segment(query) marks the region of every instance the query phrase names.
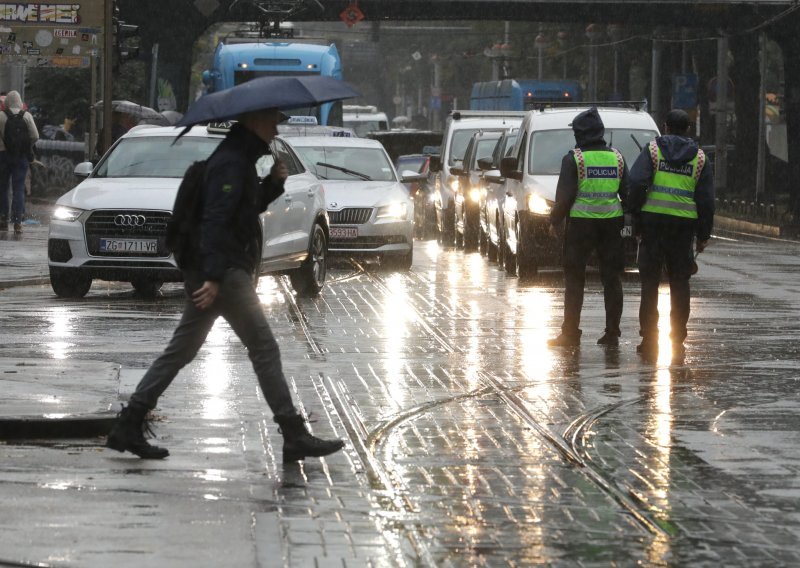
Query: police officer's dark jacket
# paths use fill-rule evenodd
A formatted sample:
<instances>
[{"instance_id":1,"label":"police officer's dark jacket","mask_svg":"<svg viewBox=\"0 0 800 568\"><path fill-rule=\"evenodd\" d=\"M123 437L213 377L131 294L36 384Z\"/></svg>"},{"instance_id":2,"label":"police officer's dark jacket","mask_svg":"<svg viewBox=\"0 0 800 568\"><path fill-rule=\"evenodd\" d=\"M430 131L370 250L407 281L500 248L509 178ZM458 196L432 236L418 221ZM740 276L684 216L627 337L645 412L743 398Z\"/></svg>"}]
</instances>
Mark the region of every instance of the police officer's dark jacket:
<instances>
[{"instance_id":1,"label":"police officer's dark jacket","mask_svg":"<svg viewBox=\"0 0 800 568\"><path fill-rule=\"evenodd\" d=\"M555 203L550 214L550 221L552 225L558 225L564 218L568 216L577 196L579 187L578 170L573 151L571 149L563 158L556 190ZM576 141L576 147L583 151L612 151L604 139L605 128L597 109L593 108L577 115L573 121L572 126ZM627 165L624 166L618 194L625 210L627 197L628 173Z\"/></svg>"},{"instance_id":2,"label":"police officer's dark jacket","mask_svg":"<svg viewBox=\"0 0 800 568\"><path fill-rule=\"evenodd\" d=\"M260 257L260 244L261 234L259 216L273 199L283 191L283 184L275 185L268 175L262 183L258 177L255 166L257 159L268 152L268 144L237 122L209 159L206 172L206 184L202 217L199 234L199 267L206 280L221 281L228 268L240 268L253 272Z\"/></svg>"},{"instance_id":3,"label":"police officer's dark jacket","mask_svg":"<svg viewBox=\"0 0 800 568\"><path fill-rule=\"evenodd\" d=\"M647 145L637 158L631 169L629 204L631 212L639 218L642 223L672 223L694 225L698 240L708 240L711 235L715 207L714 200L714 185L711 165L707 162L703 166L694 190L694 197L698 219L687 219L642 211L647 197L647 191L652 183L654 174L652 156ZM655 139L658 147L667 163L674 166L679 166L692 162L698 153L698 147L695 141L690 138L676 135L663 135Z\"/></svg>"}]
</instances>

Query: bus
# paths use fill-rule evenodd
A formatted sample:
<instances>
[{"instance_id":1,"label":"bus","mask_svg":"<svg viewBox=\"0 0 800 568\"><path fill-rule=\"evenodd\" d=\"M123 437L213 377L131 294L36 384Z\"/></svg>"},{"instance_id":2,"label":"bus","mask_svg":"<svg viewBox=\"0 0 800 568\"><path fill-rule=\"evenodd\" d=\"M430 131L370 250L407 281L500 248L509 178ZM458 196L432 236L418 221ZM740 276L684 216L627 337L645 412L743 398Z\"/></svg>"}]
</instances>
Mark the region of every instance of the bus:
<instances>
[{"instance_id":1,"label":"bus","mask_svg":"<svg viewBox=\"0 0 800 568\"><path fill-rule=\"evenodd\" d=\"M203 82L206 88L206 94L223 90L245 82L251 79L264 76L284 76L314 74L342 79L342 70L341 61L335 44L323 45L293 41L268 40L254 41L251 37L239 42L236 38L228 38L218 44L213 57L213 68L203 72ZM315 116L320 125L342 126L342 102L339 101L301 109L294 109L290 112L294 115Z\"/></svg>"},{"instance_id":2,"label":"bus","mask_svg":"<svg viewBox=\"0 0 800 568\"><path fill-rule=\"evenodd\" d=\"M580 84L574 80L559 80L507 79L505 80L473 83L470 99L470 110L529 110L537 107L537 105L555 102L582 102L582 90Z\"/></svg>"}]
</instances>

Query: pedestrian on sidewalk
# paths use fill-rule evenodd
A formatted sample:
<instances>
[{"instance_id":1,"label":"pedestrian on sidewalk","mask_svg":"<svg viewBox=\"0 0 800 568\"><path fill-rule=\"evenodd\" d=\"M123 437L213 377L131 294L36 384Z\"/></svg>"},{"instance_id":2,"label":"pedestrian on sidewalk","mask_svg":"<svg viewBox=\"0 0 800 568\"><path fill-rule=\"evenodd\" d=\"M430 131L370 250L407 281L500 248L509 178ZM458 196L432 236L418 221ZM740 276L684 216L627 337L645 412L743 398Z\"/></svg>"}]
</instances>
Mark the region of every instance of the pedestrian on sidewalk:
<instances>
[{"instance_id":1,"label":"pedestrian on sidewalk","mask_svg":"<svg viewBox=\"0 0 800 568\"><path fill-rule=\"evenodd\" d=\"M149 368L121 413L107 440L107 446L119 451L129 451L145 459L162 459L170 455L166 449L149 444L142 434L146 416L181 369L193 360L217 318L223 316L246 347L262 391L284 438L283 459L285 463L330 454L341 449L345 443L339 440L324 440L313 436L307 429L304 418L296 410L282 368L279 347L267 322L254 286L253 276L260 259L260 213L266 210L268 204L282 194L288 171L284 163L276 162L268 176L260 183L255 168L256 160L269 151L269 144L277 133L277 124L286 117L275 108L244 113L208 160L201 195L201 210L186 242L198 244L176 252L184 277L187 296L182 317L166 349Z\"/></svg>"},{"instance_id":2,"label":"pedestrian on sidewalk","mask_svg":"<svg viewBox=\"0 0 800 568\"><path fill-rule=\"evenodd\" d=\"M0 231L8 231L9 220L13 225L15 234L21 234L25 211L25 185L30 163L33 161L33 146L40 137L32 115L25 108L18 91L10 91L5 98L5 108L0 114ZM9 210L9 181L11 190L11 206Z\"/></svg>"},{"instance_id":3,"label":"pedestrian on sidewalk","mask_svg":"<svg viewBox=\"0 0 800 568\"><path fill-rule=\"evenodd\" d=\"M694 239L697 254L704 250L711 236L715 206L713 175L702 150L688 135L690 123L688 113L679 109L673 109L667 114L664 128L666 134L655 139L644 148L631 169L630 209L634 217L634 227L640 241L638 258L641 287L641 299L639 315L641 343L637 347L637 352L652 357L658 353L658 290L664 266L666 266L670 289L670 334L673 356L682 356L685 351L684 342L687 336L687 324L690 313L690 277L693 271L694 259L692 244Z\"/></svg>"},{"instance_id":4,"label":"pedestrian on sidewalk","mask_svg":"<svg viewBox=\"0 0 800 568\"><path fill-rule=\"evenodd\" d=\"M623 294L621 276L624 270L624 246L621 232L624 226L624 206L627 192L628 172L622 154L606 144L603 120L595 107L576 115L572 123L576 146L563 157L557 186L555 203L550 214L550 232L555 238L558 234L557 227L566 220L563 267L565 280L564 317L560 335L547 341L550 346L578 346L582 332L579 327L584 295L585 275L589 257L594 250L599 261L600 275L603 288L606 317L604 334L596 342L601 345L617 346L621 335L620 324L623 306Z\"/></svg>"}]
</instances>

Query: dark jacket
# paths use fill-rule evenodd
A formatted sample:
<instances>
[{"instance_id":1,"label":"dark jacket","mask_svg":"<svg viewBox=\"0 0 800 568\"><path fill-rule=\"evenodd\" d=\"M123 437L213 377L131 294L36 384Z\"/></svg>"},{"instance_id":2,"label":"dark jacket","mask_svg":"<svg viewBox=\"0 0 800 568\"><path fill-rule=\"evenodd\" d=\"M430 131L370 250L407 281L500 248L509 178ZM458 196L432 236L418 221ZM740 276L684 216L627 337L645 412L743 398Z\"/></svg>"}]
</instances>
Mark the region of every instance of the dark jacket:
<instances>
[{"instance_id":1,"label":"dark jacket","mask_svg":"<svg viewBox=\"0 0 800 568\"><path fill-rule=\"evenodd\" d=\"M711 165L707 160L702 170L695 189L694 195L698 217L697 221L666 215L640 211L647 198L647 191L651 185L654 175L652 160L649 150L646 146L640 154L631 169L630 184L629 207L637 223L666 223L695 225L695 230L698 240L708 240L711 235L715 208L714 195L714 185ZM695 141L689 138L675 135L665 135L656 138L656 142L667 162L676 165L681 165L691 161L697 155L698 147Z\"/></svg>"},{"instance_id":2,"label":"dark jacket","mask_svg":"<svg viewBox=\"0 0 800 568\"><path fill-rule=\"evenodd\" d=\"M275 198L283 192L283 184L274 184L269 176L260 181L255 166L256 160L269 151L267 144L240 124L235 124L229 133L208 161L202 217L199 238L199 264L206 280L221 281L227 269L236 267L252 272L257 265L261 252L261 229L259 216Z\"/></svg>"},{"instance_id":3,"label":"dark jacket","mask_svg":"<svg viewBox=\"0 0 800 568\"><path fill-rule=\"evenodd\" d=\"M578 191L578 171L574 156L574 152L571 150L563 157L556 192L555 203L550 214L550 223L555 226L568 216L571 208L575 201ZM604 139L605 129L599 114L596 110L581 112L573 121L573 129L576 141L576 147L583 151L612 151ZM629 177L627 165L624 165L620 186L618 191L624 210L626 207L628 181Z\"/></svg>"}]
</instances>

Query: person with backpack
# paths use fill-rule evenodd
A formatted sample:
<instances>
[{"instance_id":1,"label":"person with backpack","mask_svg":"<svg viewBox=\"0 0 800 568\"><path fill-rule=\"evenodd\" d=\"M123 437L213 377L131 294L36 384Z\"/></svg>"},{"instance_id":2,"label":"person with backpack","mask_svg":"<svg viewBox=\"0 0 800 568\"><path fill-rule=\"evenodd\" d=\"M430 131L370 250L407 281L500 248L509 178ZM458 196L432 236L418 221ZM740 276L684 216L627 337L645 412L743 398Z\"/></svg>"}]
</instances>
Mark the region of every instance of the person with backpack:
<instances>
[{"instance_id":1,"label":"person with backpack","mask_svg":"<svg viewBox=\"0 0 800 568\"><path fill-rule=\"evenodd\" d=\"M279 347L267 322L254 285L254 275L261 257L260 215L272 201L282 194L288 170L284 163L276 161L269 175L259 181L255 162L269 150L269 144L277 134L277 125L285 116L275 108L243 113L218 147L206 162L190 166L178 191L173 219L189 220L185 227L177 226L178 233L187 233L188 238L168 239L183 272L187 296L181 320L164 352L153 363L140 381L107 438L106 446L119 451L128 451L144 459L163 459L169 455L168 450L148 443L143 434L146 416L181 369L193 360L218 317L223 317L245 345L263 393L283 436L283 463L331 454L343 448L342 440L326 440L315 437L308 431L304 418L296 409L282 368ZM197 200L187 196L187 189L194 189ZM190 211L179 211L183 204L189 204Z\"/></svg>"},{"instance_id":2,"label":"person with backpack","mask_svg":"<svg viewBox=\"0 0 800 568\"><path fill-rule=\"evenodd\" d=\"M25 210L25 182L30 164L33 160L33 146L40 137L32 115L25 110L20 95L17 91L10 91L5 97L5 108L0 114L0 231L8 231L9 220L13 225L15 234L21 234ZM9 210L9 180L11 187L11 207Z\"/></svg>"}]
</instances>

